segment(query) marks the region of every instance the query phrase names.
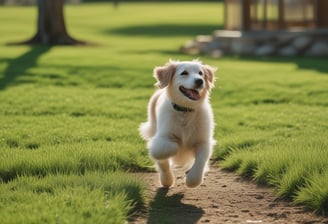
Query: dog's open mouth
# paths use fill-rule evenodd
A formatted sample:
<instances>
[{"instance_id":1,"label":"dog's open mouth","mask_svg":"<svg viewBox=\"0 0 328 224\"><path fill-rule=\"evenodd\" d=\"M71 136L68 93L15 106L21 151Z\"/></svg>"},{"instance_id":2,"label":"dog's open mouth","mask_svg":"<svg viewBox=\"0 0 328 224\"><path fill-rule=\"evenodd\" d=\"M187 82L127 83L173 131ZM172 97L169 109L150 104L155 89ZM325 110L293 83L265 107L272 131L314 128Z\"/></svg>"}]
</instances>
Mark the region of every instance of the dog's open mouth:
<instances>
[{"instance_id":1,"label":"dog's open mouth","mask_svg":"<svg viewBox=\"0 0 328 224\"><path fill-rule=\"evenodd\" d=\"M181 93L190 99L196 101L200 99L200 95L198 91L194 89L188 89L182 86L180 86L179 89Z\"/></svg>"}]
</instances>

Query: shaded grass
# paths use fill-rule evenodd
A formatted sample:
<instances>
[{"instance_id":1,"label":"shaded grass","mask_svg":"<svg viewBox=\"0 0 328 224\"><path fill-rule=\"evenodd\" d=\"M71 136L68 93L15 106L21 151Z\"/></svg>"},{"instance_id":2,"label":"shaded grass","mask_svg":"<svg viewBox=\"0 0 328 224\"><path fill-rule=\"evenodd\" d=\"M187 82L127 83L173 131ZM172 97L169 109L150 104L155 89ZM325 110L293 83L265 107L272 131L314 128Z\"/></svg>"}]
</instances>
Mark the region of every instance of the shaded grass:
<instances>
[{"instance_id":1,"label":"shaded grass","mask_svg":"<svg viewBox=\"0 0 328 224\"><path fill-rule=\"evenodd\" d=\"M175 23L169 24L157 24L141 25L137 25L129 27L125 27L113 29L109 29L106 33L131 36L132 35L148 36L152 37L179 36L179 37L184 36L189 36L193 35L195 36L201 34L207 34L212 32L217 29L221 28L223 27L218 25L194 24L196 25L188 24L177 24L177 20Z\"/></svg>"}]
</instances>

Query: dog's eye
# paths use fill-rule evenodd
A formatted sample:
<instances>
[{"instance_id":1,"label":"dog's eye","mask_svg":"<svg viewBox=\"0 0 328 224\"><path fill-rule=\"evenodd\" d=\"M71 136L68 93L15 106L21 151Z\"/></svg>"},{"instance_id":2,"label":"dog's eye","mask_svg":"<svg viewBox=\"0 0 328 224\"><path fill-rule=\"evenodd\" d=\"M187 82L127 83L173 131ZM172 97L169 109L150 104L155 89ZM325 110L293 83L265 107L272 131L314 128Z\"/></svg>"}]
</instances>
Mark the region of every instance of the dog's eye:
<instances>
[{"instance_id":1,"label":"dog's eye","mask_svg":"<svg viewBox=\"0 0 328 224\"><path fill-rule=\"evenodd\" d=\"M199 75L201 75L202 77L203 73L202 71L201 71L199 71Z\"/></svg>"},{"instance_id":2,"label":"dog's eye","mask_svg":"<svg viewBox=\"0 0 328 224\"><path fill-rule=\"evenodd\" d=\"M189 73L187 71L183 71L180 75L188 75Z\"/></svg>"}]
</instances>

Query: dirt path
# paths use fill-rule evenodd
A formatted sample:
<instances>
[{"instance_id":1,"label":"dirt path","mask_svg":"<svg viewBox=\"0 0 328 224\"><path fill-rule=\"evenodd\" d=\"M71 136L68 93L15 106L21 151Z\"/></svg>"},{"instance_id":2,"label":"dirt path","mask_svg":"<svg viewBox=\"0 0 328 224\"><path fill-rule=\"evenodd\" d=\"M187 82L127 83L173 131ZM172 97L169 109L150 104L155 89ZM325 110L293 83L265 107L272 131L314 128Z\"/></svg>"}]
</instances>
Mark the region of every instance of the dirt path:
<instances>
[{"instance_id":1,"label":"dirt path","mask_svg":"<svg viewBox=\"0 0 328 224\"><path fill-rule=\"evenodd\" d=\"M183 173L176 174L177 178L175 185L169 189L159 188L158 177L156 173L148 173L142 174L142 177L149 186L147 194L149 201L146 209L133 217L129 223L140 224L140 223L157 224L165 223L172 224L211 223L304 223L308 224L317 223L328 223L328 218L320 217L306 211L300 207L291 206L290 203L279 200L275 198L268 188L260 187L230 172L225 172L218 168L212 167L204 182L200 187L193 189L186 188L183 181Z\"/></svg>"}]
</instances>

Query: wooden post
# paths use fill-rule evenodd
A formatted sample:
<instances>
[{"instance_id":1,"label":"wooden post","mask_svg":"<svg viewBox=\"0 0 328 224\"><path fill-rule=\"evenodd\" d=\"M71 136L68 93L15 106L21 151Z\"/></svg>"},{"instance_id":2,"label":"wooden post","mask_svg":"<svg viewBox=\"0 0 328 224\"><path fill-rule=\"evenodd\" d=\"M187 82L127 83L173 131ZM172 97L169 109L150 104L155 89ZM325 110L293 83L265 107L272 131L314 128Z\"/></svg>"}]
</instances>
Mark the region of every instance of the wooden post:
<instances>
[{"instance_id":1,"label":"wooden post","mask_svg":"<svg viewBox=\"0 0 328 224\"><path fill-rule=\"evenodd\" d=\"M317 0L317 26L320 28L328 28L328 1L326 0Z\"/></svg>"},{"instance_id":2,"label":"wooden post","mask_svg":"<svg viewBox=\"0 0 328 224\"><path fill-rule=\"evenodd\" d=\"M228 21L228 3L229 5L228 0L224 0L224 25L225 29L229 29L227 21Z\"/></svg>"},{"instance_id":3,"label":"wooden post","mask_svg":"<svg viewBox=\"0 0 328 224\"><path fill-rule=\"evenodd\" d=\"M250 14L251 8L251 0L243 0L242 3L243 1L242 8L242 29L246 31L251 30L252 26L251 28L251 12Z\"/></svg>"},{"instance_id":4,"label":"wooden post","mask_svg":"<svg viewBox=\"0 0 328 224\"><path fill-rule=\"evenodd\" d=\"M285 24L284 9L284 2L283 0L279 0L278 5L278 13L279 29L281 29L285 28Z\"/></svg>"},{"instance_id":5,"label":"wooden post","mask_svg":"<svg viewBox=\"0 0 328 224\"><path fill-rule=\"evenodd\" d=\"M267 27L267 0L264 0L263 7L263 29L266 29Z\"/></svg>"}]
</instances>

